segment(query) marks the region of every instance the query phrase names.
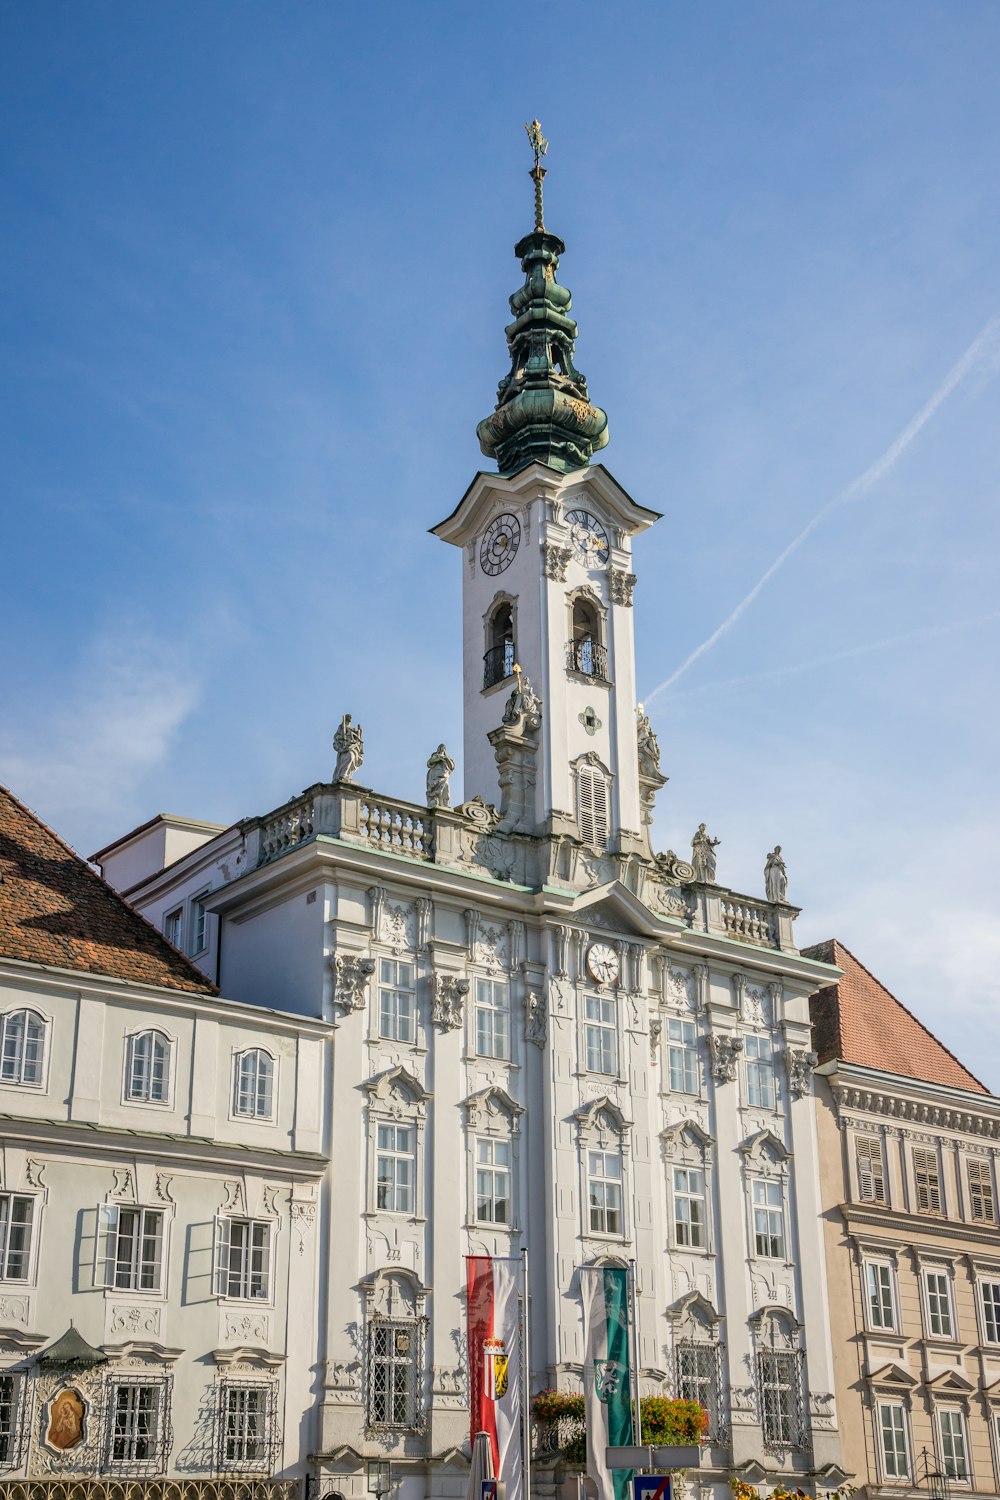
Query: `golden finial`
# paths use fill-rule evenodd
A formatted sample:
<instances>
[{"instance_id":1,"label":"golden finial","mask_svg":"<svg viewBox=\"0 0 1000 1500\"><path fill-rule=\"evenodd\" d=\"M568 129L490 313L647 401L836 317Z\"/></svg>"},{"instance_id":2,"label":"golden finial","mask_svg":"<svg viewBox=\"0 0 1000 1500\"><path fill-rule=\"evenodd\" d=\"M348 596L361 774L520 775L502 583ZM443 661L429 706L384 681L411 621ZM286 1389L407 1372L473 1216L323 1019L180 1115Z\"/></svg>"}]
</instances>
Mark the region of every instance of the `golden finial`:
<instances>
[{"instance_id":1,"label":"golden finial","mask_svg":"<svg viewBox=\"0 0 1000 1500\"><path fill-rule=\"evenodd\" d=\"M526 123L525 129L534 154L534 165L530 173L535 185L535 231L544 231L543 213L542 182L547 171L541 164L541 159L547 154L549 142L542 134L540 123L536 117L530 124Z\"/></svg>"},{"instance_id":2,"label":"golden finial","mask_svg":"<svg viewBox=\"0 0 1000 1500\"><path fill-rule=\"evenodd\" d=\"M515 662L512 667L513 674L515 675L517 683L517 692L521 693L521 686L522 670L519 664Z\"/></svg>"}]
</instances>

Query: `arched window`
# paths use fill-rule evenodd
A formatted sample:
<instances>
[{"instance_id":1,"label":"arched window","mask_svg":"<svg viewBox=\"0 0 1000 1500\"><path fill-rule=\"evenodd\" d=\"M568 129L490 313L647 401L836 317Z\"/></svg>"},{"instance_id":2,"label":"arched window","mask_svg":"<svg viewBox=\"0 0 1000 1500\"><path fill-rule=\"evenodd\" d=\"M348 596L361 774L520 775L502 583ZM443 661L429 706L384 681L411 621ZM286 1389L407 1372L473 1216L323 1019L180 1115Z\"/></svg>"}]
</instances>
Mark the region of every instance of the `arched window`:
<instances>
[{"instance_id":1,"label":"arched window","mask_svg":"<svg viewBox=\"0 0 1000 1500\"><path fill-rule=\"evenodd\" d=\"M484 688L488 688L512 676L515 660L514 614L512 601L502 597L495 604L486 617L486 650L484 656Z\"/></svg>"},{"instance_id":2,"label":"arched window","mask_svg":"<svg viewBox=\"0 0 1000 1500\"><path fill-rule=\"evenodd\" d=\"M251 1049L237 1055L235 1060L234 1093L234 1115L242 1117L264 1119L272 1118L273 1109L274 1059L263 1049Z\"/></svg>"},{"instance_id":3,"label":"arched window","mask_svg":"<svg viewBox=\"0 0 1000 1500\"><path fill-rule=\"evenodd\" d=\"M570 640L568 648L568 666L572 670L607 681L608 677L607 666L607 654L602 638L602 625L600 613L595 602L585 595L577 595L572 601L572 610L570 624Z\"/></svg>"},{"instance_id":4,"label":"arched window","mask_svg":"<svg viewBox=\"0 0 1000 1500\"><path fill-rule=\"evenodd\" d=\"M799 1326L788 1311L777 1308L765 1308L753 1316L757 1391L765 1449L781 1452L801 1448L805 1441L802 1378L803 1352L801 1348Z\"/></svg>"},{"instance_id":5,"label":"arched window","mask_svg":"<svg viewBox=\"0 0 1000 1500\"><path fill-rule=\"evenodd\" d=\"M168 1098L169 1080L169 1041L163 1033L156 1030L149 1030L129 1036L126 1069L126 1100L156 1103L166 1103Z\"/></svg>"},{"instance_id":6,"label":"arched window","mask_svg":"<svg viewBox=\"0 0 1000 1500\"><path fill-rule=\"evenodd\" d=\"M576 785L577 797L577 819L581 841L598 846L606 845L609 834L608 787L606 775L600 767L582 764L577 767Z\"/></svg>"},{"instance_id":7,"label":"arched window","mask_svg":"<svg viewBox=\"0 0 1000 1500\"><path fill-rule=\"evenodd\" d=\"M45 1024L41 1016L30 1010L24 1009L8 1013L0 1018L0 1082L41 1087L43 1081Z\"/></svg>"}]
</instances>

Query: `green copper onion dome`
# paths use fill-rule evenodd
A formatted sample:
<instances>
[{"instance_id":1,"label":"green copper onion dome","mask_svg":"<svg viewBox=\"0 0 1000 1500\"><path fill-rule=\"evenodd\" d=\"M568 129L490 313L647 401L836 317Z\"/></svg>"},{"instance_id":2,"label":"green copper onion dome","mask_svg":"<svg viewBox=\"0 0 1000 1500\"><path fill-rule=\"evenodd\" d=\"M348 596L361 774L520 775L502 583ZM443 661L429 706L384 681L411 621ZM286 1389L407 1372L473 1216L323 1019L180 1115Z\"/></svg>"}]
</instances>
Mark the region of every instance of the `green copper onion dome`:
<instances>
[{"instance_id":1,"label":"green copper onion dome","mask_svg":"<svg viewBox=\"0 0 1000 1500\"><path fill-rule=\"evenodd\" d=\"M535 183L535 229L514 247L525 274L525 284L509 298L514 321L505 329L511 360L510 373L500 382L495 412L477 425L482 453L496 460L501 475L511 475L535 460L563 473L587 466L593 454L608 444L607 414L590 403L586 379L572 363L578 325L569 315L571 292L555 280L560 256L566 251L563 241L543 228L542 181L546 173L539 160L548 148L536 120L526 128L536 155L531 175Z\"/></svg>"}]
</instances>

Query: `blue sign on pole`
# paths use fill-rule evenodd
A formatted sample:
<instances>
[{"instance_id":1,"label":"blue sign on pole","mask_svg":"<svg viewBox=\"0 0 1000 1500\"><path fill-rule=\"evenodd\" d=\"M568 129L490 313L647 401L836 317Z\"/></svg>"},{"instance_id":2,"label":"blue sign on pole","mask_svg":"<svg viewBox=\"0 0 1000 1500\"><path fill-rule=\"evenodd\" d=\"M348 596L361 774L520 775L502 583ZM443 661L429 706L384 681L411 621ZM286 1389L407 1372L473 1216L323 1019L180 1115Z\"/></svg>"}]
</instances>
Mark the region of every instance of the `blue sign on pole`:
<instances>
[{"instance_id":1,"label":"blue sign on pole","mask_svg":"<svg viewBox=\"0 0 1000 1500\"><path fill-rule=\"evenodd\" d=\"M667 1475L636 1474L633 1478L633 1500L671 1500L671 1476Z\"/></svg>"}]
</instances>

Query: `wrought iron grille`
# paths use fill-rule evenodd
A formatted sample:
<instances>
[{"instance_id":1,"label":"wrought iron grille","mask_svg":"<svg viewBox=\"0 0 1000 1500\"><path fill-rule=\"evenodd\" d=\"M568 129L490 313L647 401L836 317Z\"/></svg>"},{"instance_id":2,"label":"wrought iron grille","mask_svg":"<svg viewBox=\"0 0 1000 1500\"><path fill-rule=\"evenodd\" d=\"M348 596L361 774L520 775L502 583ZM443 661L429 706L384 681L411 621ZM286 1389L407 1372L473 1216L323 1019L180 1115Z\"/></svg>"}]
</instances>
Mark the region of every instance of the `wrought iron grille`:
<instances>
[{"instance_id":1,"label":"wrought iron grille","mask_svg":"<svg viewBox=\"0 0 1000 1500\"><path fill-rule=\"evenodd\" d=\"M267 1473L272 1471L277 1460L279 1444L276 1384L272 1381L224 1381L219 1383L216 1413L216 1466L219 1473L226 1474L254 1472Z\"/></svg>"},{"instance_id":2,"label":"wrought iron grille","mask_svg":"<svg viewBox=\"0 0 1000 1500\"><path fill-rule=\"evenodd\" d=\"M366 1425L369 1429L423 1431L425 1426L423 1382L426 1318L389 1318L375 1313L367 1324L365 1385Z\"/></svg>"},{"instance_id":3,"label":"wrought iron grille","mask_svg":"<svg viewBox=\"0 0 1000 1500\"><path fill-rule=\"evenodd\" d=\"M767 1449L779 1452L802 1448L805 1443L804 1418L802 1396L801 1351L781 1352L773 1350L760 1350L757 1355L757 1386L764 1445Z\"/></svg>"},{"instance_id":4,"label":"wrought iron grille","mask_svg":"<svg viewBox=\"0 0 1000 1500\"><path fill-rule=\"evenodd\" d=\"M515 645L513 639L508 639L490 648L484 655L484 688L489 688L512 676L516 658Z\"/></svg>"},{"instance_id":5,"label":"wrought iron grille","mask_svg":"<svg viewBox=\"0 0 1000 1500\"><path fill-rule=\"evenodd\" d=\"M677 1398L698 1402L708 1414L709 1422L707 1436L712 1442L723 1443L728 1440L728 1429L723 1412L722 1395L722 1344L717 1342L682 1341L675 1346L674 1390Z\"/></svg>"},{"instance_id":6,"label":"wrought iron grille","mask_svg":"<svg viewBox=\"0 0 1000 1500\"><path fill-rule=\"evenodd\" d=\"M22 1467L30 1427L28 1405L30 1394L27 1377L20 1372L5 1372L0 1377L0 1469L9 1470Z\"/></svg>"},{"instance_id":7,"label":"wrought iron grille","mask_svg":"<svg viewBox=\"0 0 1000 1500\"><path fill-rule=\"evenodd\" d=\"M171 1381L165 1377L128 1376L111 1379L107 1402L105 1467L110 1472L134 1476L163 1474L171 1444L170 1407Z\"/></svg>"},{"instance_id":8,"label":"wrought iron grille","mask_svg":"<svg viewBox=\"0 0 1000 1500\"><path fill-rule=\"evenodd\" d=\"M608 654L606 649L591 638L586 638L569 642L567 648L567 664L569 669L603 681L608 681Z\"/></svg>"}]
</instances>

